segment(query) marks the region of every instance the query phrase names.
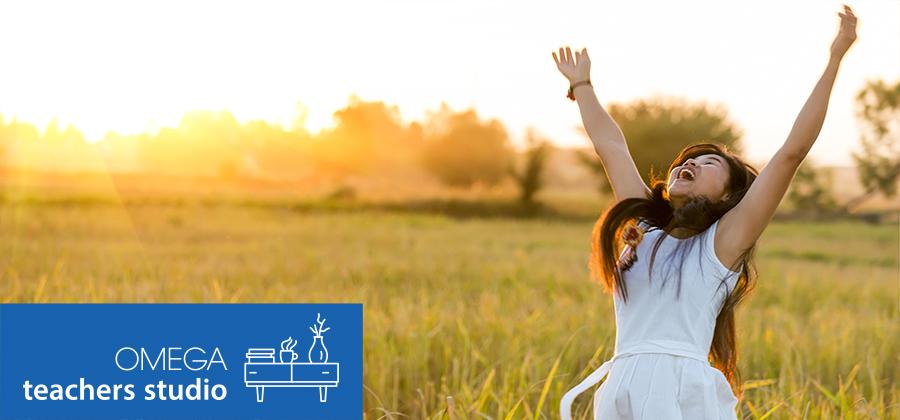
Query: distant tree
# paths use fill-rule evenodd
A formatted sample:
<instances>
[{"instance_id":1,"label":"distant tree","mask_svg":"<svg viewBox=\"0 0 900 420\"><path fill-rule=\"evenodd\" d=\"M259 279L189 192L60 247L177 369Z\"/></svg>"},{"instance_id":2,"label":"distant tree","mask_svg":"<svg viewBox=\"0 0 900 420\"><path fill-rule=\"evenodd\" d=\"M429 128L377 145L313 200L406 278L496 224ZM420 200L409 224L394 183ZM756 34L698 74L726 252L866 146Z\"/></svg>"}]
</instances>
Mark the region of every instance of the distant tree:
<instances>
[{"instance_id":1,"label":"distant tree","mask_svg":"<svg viewBox=\"0 0 900 420\"><path fill-rule=\"evenodd\" d=\"M194 110L183 115L177 127L160 129L159 133L142 140L139 147L141 165L155 173L186 175L208 175L233 176L240 172L240 163L246 147L241 125L229 111Z\"/></svg>"},{"instance_id":2,"label":"distant tree","mask_svg":"<svg viewBox=\"0 0 900 420\"><path fill-rule=\"evenodd\" d=\"M353 94L347 106L332 113L336 124L335 129L324 132L315 138L312 151L320 170L340 174L370 174L374 172L380 173L397 166L406 165L413 166L420 155L422 143L417 124L404 125L399 109L396 105L388 105L380 101L366 102Z\"/></svg>"},{"instance_id":3,"label":"distant tree","mask_svg":"<svg viewBox=\"0 0 900 420\"><path fill-rule=\"evenodd\" d=\"M460 187L470 187L474 184L496 185L507 175L514 156L505 127L497 120L481 122L473 109L461 112L452 112L443 103L441 110L436 113L430 113L427 125L428 131L422 157L425 168L446 185Z\"/></svg>"},{"instance_id":4,"label":"distant tree","mask_svg":"<svg viewBox=\"0 0 900 420\"><path fill-rule=\"evenodd\" d=\"M244 156L244 167L239 169L251 173L254 177L274 179L287 179L299 177L312 171L314 164L310 158L307 149L311 141L311 135L306 131L285 131L282 127L260 120L249 121L241 127L247 151Z\"/></svg>"},{"instance_id":5,"label":"distant tree","mask_svg":"<svg viewBox=\"0 0 900 420\"><path fill-rule=\"evenodd\" d=\"M739 154L743 152L740 142L742 132L729 118L726 109L722 106L710 105L703 103L689 103L682 99L663 97L653 97L624 104L612 104L606 109L624 134L637 168L645 182L649 185L650 171L665 176L665 171L678 152L689 144L700 141L724 144L729 150ZM608 185L604 185L606 176L605 171L601 171L602 165L594 153L594 157L582 156L582 160L591 171L605 180L601 184L601 191L611 191Z\"/></svg>"},{"instance_id":6,"label":"distant tree","mask_svg":"<svg viewBox=\"0 0 900 420\"><path fill-rule=\"evenodd\" d=\"M528 205L533 204L535 195L540 191L544 184L543 174L546 166L547 159L552 151L552 143L545 139L539 137L531 127L526 132L526 141L527 147L524 153L524 163L520 169L513 167L512 174L519 188L520 194L520 200L523 204Z\"/></svg>"},{"instance_id":7,"label":"distant tree","mask_svg":"<svg viewBox=\"0 0 900 420\"><path fill-rule=\"evenodd\" d=\"M14 141L23 142L35 142L39 140L41 136L38 127L30 123L17 121L14 117L8 127L9 138Z\"/></svg>"},{"instance_id":8,"label":"distant tree","mask_svg":"<svg viewBox=\"0 0 900 420\"><path fill-rule=\"evenodd\" d=\"M791 183L787 196L788 201L792 204L796 214L806 216L819 217L834 213L838 206L829 188L833 181L833 171L817 168L808 156L800 165Z\"/></svg>"},{"instance_id":9,"label":"distant tree","mask_svg":"<svg viewBox=\"0 0 900 420\"><path fill-rule=\"evenodd\" d=\"M0 168L7 166L6 159L6 151L12 141L11 136L11 131L5 122L2 115L0 115Z\"/></svg>"},{"instance_id":10,"label":"distant tree","mask_svg":"<svg viewBox=\"0 0 900 420\"><path fill-rule=\"evenodd\" d=\"M594 175L597 181L597 188L601 196L611 196L613 192L603 165L601 161L593 150L589 151L585 150L577 150L576 154L578 161Z\"/></svg>"},{"instance_id":11,"label":"distant tree","mask_svg":"<svg viewBox=\"0 0 900 420\"><path fill-rule=\"evenodd\" d=\"M851 153L865 191L846 203L844 209L851 210L878 191L887 197L892 197L897 194L897 184L900 177L900 80L891 86L880 80L878 81L869 81L864 88L856 96L857 118L862 128L861 141L862 153Z\"/></svg>"}]
</instances>

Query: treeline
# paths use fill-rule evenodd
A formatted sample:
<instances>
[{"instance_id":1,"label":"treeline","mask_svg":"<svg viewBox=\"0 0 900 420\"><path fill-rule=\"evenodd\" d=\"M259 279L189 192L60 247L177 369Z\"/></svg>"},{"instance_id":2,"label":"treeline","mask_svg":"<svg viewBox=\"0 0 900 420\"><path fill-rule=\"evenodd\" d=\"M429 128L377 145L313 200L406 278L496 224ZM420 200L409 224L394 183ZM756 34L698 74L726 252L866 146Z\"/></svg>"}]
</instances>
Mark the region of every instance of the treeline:
<instances>
[{"instance_id":1,"label":"treeline","mask_svg":"<svg viewBox=\"0 0 900 420\"><path fill-rule=\"evenodd\" d=\"M418 182L417 177L428 177L450 187L491 186L509 180L519 186L521 201L531 204L549 176L557 176L570 168L547 168L556 151L552 141L529 127L518 151L505 125L495 119L482 119L473 108L456 112L443 103L437 111L428 111L422 121L403 122L398 108L379 101L363 101L353 96L346 107L333 113L334 127L314 134L306 130L302 116L286 128L263 121L240 122L228 111L196 111L185 114L177 126L137 135L121 135L110 131L100 142L89 143L73 125L61 129L54 120L42 132L32 124L0 117L0 165L5 168L58 172L94 172L109 171L172 175L285 180L311 178L330 179L338 186L344 177L402 177L405 181ZM860 132L859 140L863 152L852 155L865 193L845 203L836 203L823 176L810 160L799 170L788 197L798 211L816 213L852 209L877 192L893 198L900 173L900 82L893 84L873 80L859 91L856 101ZM638 169L648 184L651 172L662 175L678 151L694 142L720 142L735 153L742 154L742 130L733 123L723 107L662 97L656 97L605 107L624 133ZM575 161L582 171L591 173L601 194L611 193L602 163L592 150L585 132L585 147Z\"/></svg>"},{"instance_id":2,"label":"treeline","mask_svg":"<svg viewBox=\"0 0 900 420\"><path fill-rule=\"evenodd\" d=\"M392 174L429 173L447 185L466 187L478 183L493 185L505 179L513 169L516 153L510 134L500 121L481 119L474 109L454 112L445 103L436 111L429 112L424 121L403 122L397 107L380 102L367 102L352 96L349 105L333 113L334 127L313 134L304 127L302 117L286 127L258 120L241 123L229 111L196 111L185 114L176 127L161 128L158 132L124 136L110 131L101 141L90 143L72 124L62 129L54 119L43 131L32 124L0 117L0 166L11 169L23 169L65 173L107 171L194 176L242 177L285 180L309 177L324 177L337 180L349 175L370 176Z\"/></svg>"},{"instance_id":3,"label":"treeline","mask_svg":"<svg viewBox=\"0 0 900 420\"><path fill-rule=\"evenodd\" d=\"M258 120L241 123L228 111L193 111L184 115L177 126L163 128L157 132L125 136L110 131L100 142L88 143L77 129L71 125L62 130L53 120L42 133L32 124L5 120L0 115L0 157L4 166L10 168L65 172L103 170L181 175L267 177L286 179L316 174L331 174L364 173L409 163L419 154L427 135L421 123L403 124L397 109L379 102L363 102L354 97L347 107L334 113L336 127L313 135L302 126L302 119L288 128Z\"/></svg>"},{"instance_id":4,"label":"treeline","mask_svg":"<svg viewBox=\"0 0 900 420\"><path fill-rule=\"evenodd\" d=\"M380 102L368 102L352 97L348 105L333 114L334 127L314 134L306 130L300 118L287 128L261 121L240 122L228 111L198 111L187 113L175 127L163 128L157 132L125 135L110 132L99 142L89 144L75 126L60 127L54 120L42 132L32 124L0 118L0 164L7 168L62 172L113 171L173 175L291 179L316 176L339 180L348 175L373 176L396 174L431 177L448 186L466 188L475 185L492 185L511 180L521 186L523 201L530 201L544 183L549 161L554 152L553 142L533 128L526 130L526 138L514 142L506 127L498 120L481 118L474 109L455 111L443 104L437 111L428 111L422 121L403 122L397 107ZM642 172L666 167L678 150L693 141L717 141L739 152L739 134L721 109L661 97L627 104L612 104L609 109L628 136L637 163ZM595 173L599 190L610 192L597 156L585 151L581 156L582 171ZM590 143L586 137L585 147L588 151Z\"/></svg>"}]
</instances>

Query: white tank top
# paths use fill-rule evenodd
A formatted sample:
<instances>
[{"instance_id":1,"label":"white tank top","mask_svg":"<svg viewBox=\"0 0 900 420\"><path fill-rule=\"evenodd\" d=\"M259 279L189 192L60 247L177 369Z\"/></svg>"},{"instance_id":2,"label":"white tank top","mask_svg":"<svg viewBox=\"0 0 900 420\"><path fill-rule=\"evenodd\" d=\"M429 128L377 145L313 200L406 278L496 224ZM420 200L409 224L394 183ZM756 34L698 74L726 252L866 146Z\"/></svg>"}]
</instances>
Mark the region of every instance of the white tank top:
<instances>
[{"instance_id":1,"label":"white tank top","mask_svg":"<svg viewBox=\"0 0 900 420\"><path fill-rule=\"evenodd\" d=\"M626 302L621 299L618 293L614 294L616 322L616 353L644 350L682 351L705 356L709 353L717 315L726 296L735 286L739 273L731 271L715 256L714 237L719 221L717 219L707 230L687 239L680 239L667 235L663 229L653 228L645 233L636 250L638 258L630 269L624 272L624 281L627 286L628 298ZM663 235L653 266L652 278L647 274L654 242ZM678 272L681 263L680 291ZM645 229L650 227L642 222L641 226ZM681 250L675 251L676 246L682 246ZM727 276L726 284L720 281Z\"/></svg>"}]
</instances>

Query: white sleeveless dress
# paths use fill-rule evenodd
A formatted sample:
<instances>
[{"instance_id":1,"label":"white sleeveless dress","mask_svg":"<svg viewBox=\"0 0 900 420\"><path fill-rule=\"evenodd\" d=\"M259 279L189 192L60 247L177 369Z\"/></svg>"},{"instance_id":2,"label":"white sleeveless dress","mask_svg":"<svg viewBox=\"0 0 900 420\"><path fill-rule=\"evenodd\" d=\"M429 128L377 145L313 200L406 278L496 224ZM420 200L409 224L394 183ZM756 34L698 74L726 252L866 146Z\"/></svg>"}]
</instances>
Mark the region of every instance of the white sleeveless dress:
<instances>
[{"instance_id":1,"label":"white sleeveless dress","mask_svg":"<svg viewBox=\"0 0 900 420\"><path fill-rule=\"evenodd\" d=\"M609 375L594 394L593 411L595 419L736 419L735 407L738 402L722 372L711 365L708 360L716 319L727 292L732 291L740 274L725 267L714 252L714 238L718 220L705 231L691 238L683 239L667 236L660 245L654 262L652 284L648 282L648 267L653 245L660 235L666 234L661 228L646 232L636 249L638 259L624 274L628 295L627 303L623 302L618 293L613 293L616 319L615 355L562 397L560 411L562 420L570 420L571 405L577 395ZM680 296L676 296L681 252L684 252ZM678 242L684 242L682 251L672 256L671 264L666 264L670 253ZM727 291L718 285L723 277L727 277ZM665 287L660 290L665 275ZM640 224L646 230L648 224Z\"/></svg>"}]
</instances>

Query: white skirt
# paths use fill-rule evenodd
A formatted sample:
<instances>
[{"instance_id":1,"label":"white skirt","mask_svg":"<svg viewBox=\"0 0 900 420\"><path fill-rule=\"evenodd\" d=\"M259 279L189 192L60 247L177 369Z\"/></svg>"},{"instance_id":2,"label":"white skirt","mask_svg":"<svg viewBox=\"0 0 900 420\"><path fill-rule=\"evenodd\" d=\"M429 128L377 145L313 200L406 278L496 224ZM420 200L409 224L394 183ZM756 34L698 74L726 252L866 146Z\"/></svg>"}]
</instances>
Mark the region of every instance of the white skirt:
<instances>
[{"instance_id":1,"label":"white skirt","mask_svg":"<svg viewBox=\"0 0 900 420\"><path fill-rule=\"evenodd\" d=\"M613 364L607 378L594 394L594 419L736 419L735 407L738 402L721 371L709 365L691 358L659 353L649 353L631 355L617 359Z\"/></svg>"},{"instance_id":2,"label":"white skirt","mask_svg":"<svg viewBox=\"0 0 900 420\"><path fill-rule=\"evenodd\" d=\"M593 417L600 420L615 419L737 419L735 409L738 402L723 373L708 363L692 358L663 353L624 354L607 362L595 371L594 378L588 378L584 382L601 380L605 373L607 377L594 394L593 403ZM566 395L563 404L570 404L575 395ZM562 418L568 418L568 406L564 406ZM582 391L573 389L575 394Z\"/></svg>"}]
</instances>

